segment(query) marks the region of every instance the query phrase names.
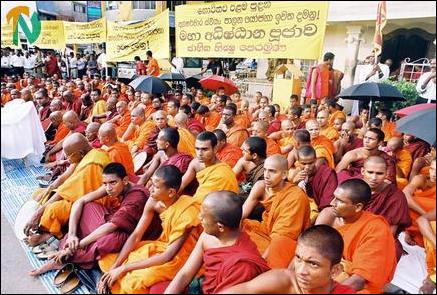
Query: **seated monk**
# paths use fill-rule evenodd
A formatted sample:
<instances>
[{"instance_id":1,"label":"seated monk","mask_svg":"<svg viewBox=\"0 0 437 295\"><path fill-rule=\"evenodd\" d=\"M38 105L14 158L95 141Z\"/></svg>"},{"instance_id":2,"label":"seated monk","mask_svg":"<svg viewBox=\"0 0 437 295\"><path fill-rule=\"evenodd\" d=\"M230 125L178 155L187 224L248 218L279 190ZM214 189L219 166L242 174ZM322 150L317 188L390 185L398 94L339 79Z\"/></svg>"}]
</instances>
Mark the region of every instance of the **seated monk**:
<instances>
[{"instance_id":1,"label":"seated monk","mask_svg":"<svg viewBox=\"0 0 437 295\"><path fill-rule=\"evenodd\" d=\"M404 148L403 139L398 137L393 137L387 141L387 154L395 158L396 164L396 181L399 188L402 189L408 184L408 178L413 162L412 157L408 150Z\"/></svg>"},{"instance_id":2,"label":"seated monk","mask_svg":"<svg viewBox=\"0 0 437 295\"><path fill-rule=\"evenodd\" d=\"M174 119L175 127L178 127L177 128L179 135L180 141L179 139L178 150L182 153L189 154L190 156L195 157L195 147L194 149L195 142L195 138L193 134L189 131L188 126L188 116L184 113L180 112L175 115Z\"/></svg>"},{"instance_id":3,"label":"seated monk","mask_svg":"<svg viewBox=\"0 0 437 295\"><path fill-rule=\"evenodd\" d=\"M292 151L288 154L287 158L289 169L298 167L298 158L297 151L300 147L305 146L311 146L313 147L316 153L317 160L316 161L316 168L325 163L329 167L328 163L333 160L332 154L329 153L331 152L322 145L312 146L311 143L311 136L308 131L304 129L294 131L293 137L295 142L295 146Z\"/></svg>"},{"instance_id":4,"label":"seated monk","mask_svg":"<svg viewBox=\"0 0 437 295\"><path fill-rule=\"evenodd\" d=\"M268 123L263 121L257 121L252 123L251 132L251 136L256 136L262 138L266 141L267 147L267 156L269 156L277 154L282 155L281 150L279 146L276 141L272 139L267 137L267 135Z\"/></svg>"},{"instance_id":5,"label":"seated monk","mask_svg":"<svg viewBox=\"0 0 437 295\"><path fill-rule=\"evenodd\" d=\"M293 138L293 133L295 129L291 120L286 119L281 122L281 130L276 132L271 133L268 137L269 138L277 141L279 145L281 152L281 154L286 155L292 150L295 144L295 142Z\"/></svg>"},{"instance_id":6,"label":"seated monk","mask_svg":"<svg viewBox=\"0 0 437 295\"><path fill-rule=\"evenodd\" d=\"M86 129L86 124L80 121L78 115L73 111L68 111L63 114L62 119L63 123L69 131L68 135L75 133L79 133L84 134ZM59 141L50 149L49 149L45 155L44 162L46 163L56 161L57 154L59 159L61 155L57 153L62 152L63 139Z\"/></svg>"},{"instance_id":7,"label":"seated monk","mask_svg":"<svg viewBox=\"0 0 437 295\"><path fill-rule=\"evenodd\" d=\"M340 133L339 134L339 139L334 142L334 150L335 148L334 157L335 163L339 163L345 154L350 151L359 148L363 146L363 140L356 135L355 130L355 123L350 121L342 124Z\"/></svg>"},{"instance_id":8,"label":"seated monk","mask_svg":"<svg viewBox=\"0 0 437 295\"><path fill-rule=\"evenodd\" d=\"M118 101L117 97L112 97L112 96L107 99L106 104L106 112L102 113L103 114L95 115L93 116L91 121L95 122L99 122L101 123L110 121L115 118L118 114L116 109L116 105Z\"/></svg>"},{"instance_id":9,"label":"seated monk","mask_svg":"<svg viewBox=\"0 0 437 295\"><path fill-rule=\"evenodd\" d=\"M436 160L435 158L431 161L431 165L429 171L429 177L422 175L415 176L411 182L405 187L403 191L408 201L409 213L413 223L413 225L407 229L405 239L407 243L411 244L415 243L423 247L423 239L417 227L416 220L418 217L435 208L436 208Z\"/></svg>"},{"instance_id":10,"label":"seated monk","mask_svg":"<svg viewBox=\"0 0 437 295\"><path fill-rule=\"evenodd\" d=\"M131 121L131 115L129 111L127 102L125 101L120 101L116 103L116 107L117 115L108 122L115 123L116 127L117 138L122 138L123 135L129 126L129 125Z\"/></svg>"},{"instance_id":11,"label":"seated monk","mask_svg":"<svg viewBox=\"0 0 437 295\"><path fill-rule=\"evenodd\" d=\"M320 135L324 136L333 142L335 142L339 137L338 131L333 127L329 125L329 112L326 110L322 110L317 113L317 121L319 124L320 131Z\"/></svg>"},{"instance_id":12,"label":"seated monk","mask_svg":"<svg viewBox=\"0 0 437 295\"><path fill-rule=\"evenodd\" d=\"M341 262L344 246L343 238L338 231L329 226L323 225L317 225L309 228L302 232L298 238L296 250L295 254L289 269L274 269L266 272L258 276L252 280L223 290L222 294L331 294L355 294L355 290L348 286L340 284L333 279L337 274L341 272Z\"/></svg>"},{"instance_id":13,"label":"seated monk","mask_svg":"<svg viewBox=\"0 0 437 295\"><path fill-rule=\"evenodd\" d=\"M296 241L298 236L310 223L310 210L309 201L305 193L298 187L286 181L288 168L286 159L279 155L275 155L266 159L264 166L264 180L258 181L254 186L248 198L245 202L243 208L243 228L257 245L258 249L271 268L283 268L288 266L295 253ZM265 210L262 216L262 221L250 220L246 219L259 202L264 206Z\"/></svg>"},{"instance_id":14,"label":"seated monk","mask_svg":"<svg viewBox=\"0 0 437 295\"><path fill-rule=\"evenodd\" d=\"M98 133L98 137L102 145L102 149L107 152L111 162L121 163L124 167L131 181L135 179L134 165L132 156L127 145L118 141L116 131L115 125L111 123L107 122L101 125Z\"/></svg>"},{"instance_id":15,"label":"seated monk","mask_svg":"<svg viewBox=\"0 0 437 295\"><path fill-rule=\"evenodd\" d=\"M230 167L234 167L238 161L242 156L242 152L240 147L237 147L227 142L227 137L223 130L219 129L216 129L212 132L216 135L217 139L217 151L216 155L218 159L222 162L227 163Z\"/></svg>"},{"instance_id":16,"label":"seated monk","mask_svg":"<svg viewBox=\"0 0 437 295\"><path fill-rule=\"evenodd\" d=\"M348 286L361 293L379 294L383 292L384 286L392 280L397 265L395 243L390 227L385 218L364 210L365 206L371 201L371 190L368 184L364 181L360 179L349 179L339 185L334 194L334 198L331 204L336 217L333 222L327 225L332 226L338 230L343 237L344 243L343 259L342 263L344 267L343 273L335 278L341 283ZM321 213L315 224L321 224L319 218L323 219L323 214Z\"/></svg>"},{"instance_id":17,"label":"seated monk","mask_svg":"<svg viewBox=\"0 0 437 295\"><path fill-rule=\"evenodd\" d=\"M167 116L165 112L161 110L158 110L151 115L153 119L154 125L154 126L151 132L147 138L144 147L144 151L147 152L148 158L148 159L152 158L154 154L156 154L157 151L156 140L160 131L165 128L169 127L167 123Z\"/></svg>"},{"instance_id":18,"label":"seated monk","mask_svg":"<svg viewBox=\"0 0 437 295\"><path fill-rule=\"evenodd\" d=\"M138 184L145 185L149 182L150 178L153 174L159 167L169 165L173 165L177 167L182 174L185 174L191 161L193 158L189 155L178 151L178 145L180 138L177 128L168 127L163 129L159 132L157 140L156 140L158 151L153 157L146 171L140 178L138 181ZM194 183L187 188L191 188L197 184Z\"/></svg>"},{"instance_id":19,"label":"seated monk","mask_svg":"<svg viewBox=\"0 0 437 295\"><path fill-rule=\"evenodd\" d=\"M85 135L90 145L94 148L100 148L102 145L97 135L100 127L100 123L96 122L92 122L86 127L85 131Z\"/></svg>"},{"instance_id":20,"label":"seated monk","mask_svg":"<svg viewBox=\"0 0 437 295\"><path fill-rule=\"evenodd\" d=\"M335 168L334 155L335 150L332 141L325 136L320 134L320 129L318 121L311 119L306 122L306 129L309 133L311 137L311 144L318 154L318 158L324 157L327 162L327 165L332 168Z\"/></svg>"},{"instance_id":21,"label":"seated monk","mask_svg":"<svg viewBox=\"0 0 437 295\"><path fill-rule=\"evenodd\" d=\"M67 263L74 263L82 268L89 269L93 267L100 258L107 254L120 251L130 234L134 229L140 218L149 194L142 186L133 185L129 183L126 171L121 163L110 163L103 170L102 187L83 196L73 204L70 215L69 230L61 241L59 251L45 264L38 269L31 272L30 275L36 276L51 270L62 268ZM110 198L115 206L109 209L102 205L94 202L105 197Z\"/></svg>"},{"instance_id":22,"label":"seated monk","mask_svg":"<svg viewBox=\"0 0 437 295\"><path fill-rule=\"evenodd\" d=\"M63 114L61 111L55 111L55 112L50 113L49 118L51 122L49 129L53 128L55 131L54 137L50 139L47 137L47 133L46 131L46 136L48 141L45 144L46 149L50 149L55 145L66 137L70 130L66 127L62 120Z\"/></svg>"},{"instance_id":23,"label":"seated monk","mask_svg":"<svg viewBox=\"0 0 437 295\"><path fill-rule=\"evenodd\" d=\"M238 161L234 167L233 166L233 171L238 179L243 173L246 177L245 181L239 185L240 189L240 195L246 200L251 190L256 182L264 179L264 162L267 157L266 152L267 145L265 139L257 136L252 136L247 139L243 144L241 148L243 155Z\"/></svg>"},{"instance_id":24,"label":"seated monk","mask_svg":"<svg viewBox=\"0 0 437 295\"><path fill-rule=\"evenodd\" d=\"M220 122L221 118L221 117L220 113L214 110L212 111L205 105L201 105L197 111L195 112L201 117L200 122L205 126L205 130L211 132L215 129L216 129Z\"/></svg>"},{"instance_id":25,"label":"seated monk","mask_svg":"<svg viewBox=\"0 0 437 295\"><path fill-rule=\"evenodd\" d=\"M317 162L316 151L309 145L300 147L297 151L298 161L298 167L289 173L288 180L297 185L304 190L310 199L311 211L311 220L315 220L318 212L329 206L333 197L333 193L337 187L337 176L334 170L323 163L316 167L316 160Z\"/></svg>"},{"instance_id":26,"label":"seated monk","mask_svg":"<svg viewBox=\"0 0 437 295\"><path fill-rule=\"evenodd\" d=\"M436 208L419 217L416 220L420 231L424 238L424 242L426 258L427 270L427 276L423 283L423 284L419 291L422 294L432 294L436 289Z\"/></svg>"},{"instance_id":27,"label":"seated monk","mask_svg":"<svg viewBox=\"0 0 437 295\"><path fill-rule=\"evenodd\" d=\"M205 269L204 278L202 282L202 288L203 294L210 294L219 292L233 286L250 280L269 269L265 261L259 253L254 243L245 232L240 231L240 225L242 214L242 201L241 197L232 192L226 191L219 191L211 193L207 196L202 204L200 211L200 218L204 230L190 256L183 267L177 274L165 291L166 294L178 294L183 292L204 264ZM152 289L150 293L162 293Z\"/></svg>"},{"instance_id":28,"label":"seated monk","mask_svg":"<svg viewBox=\"0 0 437 295\"><path fill-rule=\"evenodd\" d=\"M196 151L196 157L191 161L187 170L182 179L181 190L182 191L196 178L199 184L199 185L193 197L200 205L205 197L205 196L211 192L219 190L228 190L237 193L238 191L238 184L234 173L229 165L220 161L216 158L217 140L216 136L211 132L206 131L201 133L197 136L195 145Z\"/></svg>"},{"instance_id":29,"label":"seated monk","mask_svg":"<svg viewBox=\"0 0 437 295\"><path fill-rule=\"evenodd\" d=\"M188 258L197 241L202 229L200 225L199 214L199 204L189 196L178 196L178 191L183 177L177 167L171 165L158 168L152 177L152 186L150 196L145 206L141 219L118 255L114 254L105 255L99 262L99 266L105 273L100 280L97 287L99 294L105 290L110 289L113 294L148 294L151 286L159 282L172 280ZM163 231L160 237L154 241L141 241L146 230L151 222L154 212L160 213Z\"/></svg>"},{"instance_id":30,"label":"seated monk","mask_svg":"<svg viewBox=\"0 0 437 295\"><path fill-rule=\"evenodd\" d=\"M430 145L426 142L420 139L408 134L404 134L403 137L404 144L404 148L407 149L410 153L414 162L417 158L425 156L426 154L430 152Z\"/></svg>"},{"instance_id":31,"label":"seated monk","mask_svg":"<svg viewBox=\"0 0 437 295\"><path fill-rule=\"evenodd\" d=\"M429 169L432 159L436 157L436 152L435 147L432 147L430 152L424 156L415 159L411 168L409 179L410 183L414 177L419 174L424 175L428 175L429 173Z\"/></svg>"},{"instance_id":32,"label":"seated monk","mask_svg":"<svg viewBox=\"0 0 437 295\"><path fill-rule=\"evenodd\" d=\"M234 146L241 147L244 141L249 137L249 133L246 128L243 127L236 124L235 123L234 119L237 113L237 109L231 105L226 105L222 113L222 123L216 128L221 129L225 132L227 137L227 141Z\"/></svg>"},{"instance_id":33,"label":"seated monk","mask_svg":"<svg viewBox=\"0 0 437 295\"><path fill-rule=\"evenodd\" d=\"M366 159L371 156L379 156L385 159L387 166L387 175L386 179L396 185L396 171L394 159L378 148L383 143L384 137L384 133L380 129L374 128L370 128L365 134L363 140L363 147L361 148L355 149L346 153L337 165L335 169L338 176L338 182L341 183L345 180L352 178L361 178L361 169Z\"/></svg>"},{"instance_id":34,"label":"seated monk","mask_svg":"<svg viewBox=\"0 0 437 295\"><path fill-rule=\"evenodd\" d=\"M41 206L37 210L33 215L31 219L25 227L24 231L27 236L26 241L31 246L37 245L47 240L53 235L59 238L62 238L62 226L66 225L68 221L72 204L82 196L99 188L102 182L102 170L110 161L106 152L92 148L84 136L79 133L74 133L66 138L63 143L63 150L66 156L72 164L67 169L65 174L70 175L65 180L61 175L49 189L57 189L55 193ZM42 233L35 234L31 234L30 230L38 230Z\"/></svg>"},{"instance_id":35,"label":"seated monk","mask_svg":"<svg viewBox=\"0 0 437 295\"><path fill-rule=\"evenodd\" d=\"M385 109L379 109L376 117L381 119L382 121L382 125L381 130L385 133L385 137L384 141L386 142L392 138L395 137L402 137L400 133L396 131L396 123L391 121L390 120L391 114L389 110Z\"/></svg>"},{"instance_id":36,"label":"seated monk","mask_svg":"<svg viewBox=\"0 0 437 295\"><path fill-rule=\"evenodd\" d=\"M123 142L127 144L132 155L135 155L139 151L143 149L147 139L150 135L152 131L155 126L153 121L146 121L144 110L140 107L137 107L131 111L131 122L129 126L123 135L121 142Z\"/></svg>"}]
</instances>

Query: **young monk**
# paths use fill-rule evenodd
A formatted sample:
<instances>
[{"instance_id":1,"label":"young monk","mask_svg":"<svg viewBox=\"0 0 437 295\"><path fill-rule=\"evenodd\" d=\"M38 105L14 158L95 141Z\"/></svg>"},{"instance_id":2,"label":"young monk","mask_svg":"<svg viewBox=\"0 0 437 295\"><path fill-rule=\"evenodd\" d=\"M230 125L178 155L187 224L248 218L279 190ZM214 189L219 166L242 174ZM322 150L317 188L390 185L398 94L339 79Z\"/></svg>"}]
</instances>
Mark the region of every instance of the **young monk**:
<instances>
[{"instance_id":1,"label":"young monk","mask_svg":"<svg viewBox=\"0 0 437 295\"><path fill-rule=\"evenodd\" d=\"M297 241L296 253L289 269L274 269L264 273L252 280L223 290L221 293L226 294L334 294L351 294L356 293L354 289L336 282L334 279L341 270L341 260L344 247L343 239L339 232L330 226L324 225L318 225L306 229L299 237Z\"/></svg>"},{"instance_id":2,"label":"young monk","mask_svg":"<svg viewBox=\"0 0 437 295\"><path fill-rule=\"evenodd\" d=\"M320 129L318 121L312 119L306 122L306 129L310 133L311 139L311 144L318 154L318 158L324 158L326 161L328 166L335 169L334 154L335 150L332 141L325 136L320 134Z\"/></svg>"},{"instance_id":3,"label":"young monk","mask_svg":"<svg viewBox=\"0 0 437 295\"><path fill-rule=\"evenodd\" d=\"M342 124L341 129L338 140L334 142L334 150L335 148L334 157L335 163L339 163L345 154L350 151L354 149L359 148L363 146L363 140L357 137L355 133L355 123L349 121Z\"/></svg>"},{"instance_id":4,"label":"young monk","mask_svg":"<svg viewBox=\"0 0 437 295\"><path fill-rule=\"evenodd\" d=\"M310 219L310 212L309 201L305 193L298 187L286 181L288 169L287 160L283 157L279 155L275 155L266 159L264 166L264 180L258 181L254 186L248 198L245 202L243 208L243 219L247 218L259 202L265 207L261 222L253 220L244 220L243 227L248 233L257 245L259 251L266 260L271 268L284 268L289 264L294 255L297 237L309 225Z\"/></svg>"},{"instance_id":5,"label":"young monk","mask_svg":"<svg viewBox=\"0 0 437 295\"><path fill-rule=\"evenodd\" d=\"M227 142L227 137L223 130L219 129L216 129L212 132L216 135L218 143L217 144L217 153L216 155L219 160L226 163L231 167L234 167L238 161L242 156L242 152L240 147L237 147Z\"/></svg>"},{"instance_id":6,"label":"young monk","mask_svg":"<svg viewBox=\"0 0 437 295\"><path fill-rule=\"evenodd\" d=\"M98 189L85 195L73 204L71 211L69 223L69 232L61 241L59 250L55 257L38 269L29 273L33 276L39 275L51 270L60 269L66 263L73 263L87 269L92 268L98 260L105 255L110 253L119 251L135 227L140 218L149 194L143 187L130 185L125 168L119 163L110 163L103 169L103 185ZM109 210L101 204L93 202L104 197L109 198L104 202L110 202L119 203L119 206Z\"/></svg>"},{"instance_id":7,"label":"young monk","mask_svg":"<svg viewBox=\"0 0 437 295\"><path fill-rule=\"evenodd\" d=\"M204 279L202 283L202 290L204 294L216 293L237 284L250 280L269 269L265 261L259 253L253 241L251 241L248 235L240 230L240 225L242 214L242 198L230 191L219 191L211 193L207 196L202 204L200 211L200 218L204 230L189 258L165 291L168 294L182 293L194 277L204 263L205 270Z\"/></svg>"},{"instance_id":8,"label":"young monk","mask_svg":"<svg viewBox=\"0 0 437 295\"><path fill-rule=\"evenodd\" d=\"M118 255L111 254L104 257L99 263L100 268L105 272L98 284L98 292L102 293L109 288L113 293L140 294L138 293L148 294L151 286L159 282L172 280L189 256L201 232L200 222L198 218L199 206L191 197L177 195L183 177L176 166L164 166L157 169L152 178L151 198L148 199L141 218L133 232ZM163 232L156 241L141 241L144 233L149 226L154 212L159 213L162 221Z\"/></svg>"},{"instance_id":9,"label":"young monk","mask_svg":"<svg viewBox=\"0 0 437 295\"><path fill-rule=\"evenodd\" d=\"M66 179L60 179L59 186L51 188L57 188L56 193L51 196L48 201L38 208L25 228L24 231L27 236L26 240L30 246L35 246L49 239L51 235L61 238L62 234L61 227L67 224L69 217L72 204L82 196L99 188L102 181L102 169L111 162L106 152L100 150L92 149L87 140L82 134L76 133L67 137L63 143L63 149L66 156L73 165L70 165L65 173L70 176ZM31 230L37 229L41 230L42 234L31 234Z\"/></svg>"},{"instance_id":10,"label":"young monk","mask_svg":"<svg viewBox=\"0 0 437 295\"><path fill-rule=\"evenodd\" d=\"M421 294L430 294L434 292L436 288L436 209L434 209L421 216L417 218L417 223L420 231L424 238L424 244L426 257L427 271L427 276L423 283L422 287L420 289Z\"/></svg>"},{"instance_id":11,"label":"young monk","mask_svg":"<svg viewBox=\"0 0 437 295\"><path fill-rule=\"evenodd\" d=\"M395 158L396 164L396 179L398 187L402 190L408 183L408 178L413 162L412 157L408 150L404 148L403 139L398 137L393 137L387 141L387 154Z\"/></svg>"},{"instance_id":12,"label":"young monk","mask_svg":"<svg viewBox=\"0 0 437 295\"><path fill-rule=\"evenodd\" d=\"M322 110L317 113L317 122L319 123L320 131L320 135L322 135L326 137L333 142L337 140L339 137L339 135L337 131L334 127L329 124L329 112L326 110Z\"/></svg>"},{"instance_id":13,"label":"young monk","mask_svg":"<svg viewBox=\"0 0 437 295\"><path fill-rule=\"evenodd\" d=\"M230 105L226 105L222 113L222 119L221 123L217 128L222 130L226 133L228 142L240 148L243 143L249 136L247 129L241 126L236 125L234 119L237 113L237 109Z\"/></svg>"},{"instance_id":14,"label":"young monk","mask_svg":"<svg viewBox=\"0 0 437 295\"><path fill-rule=\"evenodd\" d=\"M406 242L413 244L423 245L423 239L417 227L416 220L420 215L424 215L426 212L436 208L436 158L434 157L431 162L431 165L429 171L429 177L422 175L416 175L410 183L405 187L403 191L408 201L409 213L413 223L411 227L407 229Z\"/></svg>"},{"instance_id":15,"label":"young monk","mask_svg":"<svg viewBox=\"0 0 437 295\"><path fill-rule=\"evenodd\" d=\"M279 146L276 141L268 137L267 136L268 122L258 121L252 124L251 130L251 134L252 136L256 136L262 138L266 141L267 147L267 156L275 155L276 154L282 154Z\"/></svg>"},{"instance_id":16,"label":"young monk","mask_svg":"<svg viewBox=\"0 0 437 295\"><path fill-rule=\"evenodd\" d=\"M271 133L268 137L269 138L277 141L279 145L281 152L281 154L286 155L292 150L295 144L295 142L293 138L293 133L296 128L293 127L293 125L292 121L286 119L281 122L281 129L280 131Z\"/></svg>"},{"instance_id":17,"label":"young monk","mask_svg":"<svg viewBox=\"0 0 437 295\"><path fill-rule=\"evenodd\" d=\"M179 138L180 138L178 146L178 151L188 154L193 157L195 157L195 136L189 131L188 126L188 116L184 113L178 112L180 113L176 114L174 118L175 124L179 133Z\"/></svg>"},{"instance_id":18,"label":"young monk","mask_svg":"<svg viewBox=\"0 0 437 295\"><path fill-rule=\"evenodd\" d=\"M347 285L361 293L370 293L375 294L382 293L385 285L391 281L396 267L396 252L394 239L389 226L385 218L364 210L366 204L370 202L371 198L371 190L368 184L360 179L349 179L339 185L334 194L334 198L331 204L333 207L336 218L332 224L329 224L338 230L343 237L344 242L343 261L342 263L344 267L343 273L337 278L342 284ZM319 225L319 218L315 223Z\"/></svg>"},{"instance_id":19,"label":"young monk","mask_svg":"<svg viewBox=\"0 0 437 295\"><path fill-rule=\"evenodd\" d=\"M229 165L220 161L216 158L217 142L216 136L211 132L206 131L201 133L197 136L195 145L196 151L196 158L191 161L187 170L182 179L181 191L196 178L199 184L199 185L193 197L201 204L205 196L211 192L219 190L228 190L238 193L238 184L234 173Z\"/></svg>"}]
</instances>

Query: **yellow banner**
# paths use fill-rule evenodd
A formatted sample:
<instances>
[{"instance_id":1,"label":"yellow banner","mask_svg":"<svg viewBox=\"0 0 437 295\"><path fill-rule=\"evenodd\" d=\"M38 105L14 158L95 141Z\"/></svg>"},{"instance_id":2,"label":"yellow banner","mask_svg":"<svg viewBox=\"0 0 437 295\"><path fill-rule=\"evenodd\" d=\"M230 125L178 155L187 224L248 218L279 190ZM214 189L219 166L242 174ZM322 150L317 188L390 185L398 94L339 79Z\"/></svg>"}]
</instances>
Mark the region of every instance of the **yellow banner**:
<instances>
[{"instance_id":1,"label":"yellow banner","mask_svg":"<svg viewBox=\"0 0 437 295\"><path fill-rule=\"evenodd\" d=\"M64 32L63 21L41 21L41 31L40 35L36 41L32 45L36 46L42 49L58 49L62 50L65 49L65 39Z\"/></svg>"},{"instance_id":2,"label":"yellow banner","mask_svg":"<svg viewBox=\"0 0 437 295\"><path fill-rule=\"evenodd\" d=\"M106 22L105 18L102 18L92 22L64 22L64 27L66 44L82 44L101 43L106 41Z\"/></svg>"},{"instance_id":3,"label":"yellow banner","mask_svg":"<svg viewBox=\"0 0 437 295\"><path fill-rule=\"evenodd\" d=\"M138 55L141 59L145 59L147 50L151 50L154 58L158 59L169 58L170 45L169 34L169 12L167 8L165 12L139 23L127 25L122 25L107 21L107 39L106 48L107 60L115 62L128 61L134 61L134 57Z\"/></svg>"},{"instance_id":4,"label":"yellow banner","mask_svg":"<svg viewBox=\"0 0 437 295\"><path fill-rule=\"evenodd\" d=\"M9 47L13 49L17 49L21 48L20 43L19 41L19 46L14 45L13 42L13 29L11 25L9 24L2 24L1 27L1 48Z\"/></svg>"},{"instance_id":5,"label":"yellow banner","mask_svg":"<svg viewBox=\"0 0 437 295\"><path fill-rule=\"evenodd\" d=\"M301 2L277 1L239 1L233 2L199 5L184 5L176 6L175 24L176 28L176 44L177 56L184 57L229 57L252 58L280 58L317 59L321 56L325 32L328 9L328 2L313 2L305 1Z\"/></svg>"}]
</instances>

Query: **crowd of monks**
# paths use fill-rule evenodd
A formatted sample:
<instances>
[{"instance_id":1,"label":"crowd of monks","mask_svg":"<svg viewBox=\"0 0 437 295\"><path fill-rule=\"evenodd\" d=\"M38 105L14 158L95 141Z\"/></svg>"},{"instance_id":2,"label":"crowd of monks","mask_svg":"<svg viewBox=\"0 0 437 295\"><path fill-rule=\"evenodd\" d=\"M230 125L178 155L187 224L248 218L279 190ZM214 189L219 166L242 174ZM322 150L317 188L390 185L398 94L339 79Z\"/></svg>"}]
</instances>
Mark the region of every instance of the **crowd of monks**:
<instances>
[{"instance_id":1,"label":"crowd of monks","mask_svg":"<svg viewBox=\"0 0 437 295\"><path fill-rule=\"evenodd\" d=\"M297 96L291 96L288 108L284 110L258 91L250 105L238 92L228 97L220 87L210 98L200 88L186 93L177 90L164 96L141 92L108 78L103 82L99 76L73 80L60 79L56 76L44 79L7 77L2 86L2 106L15 98L34 102L47 136L46 150L42 161L49 172L39 178L48 180L50 186L36 190L32 197L41 204L25 228L26 242L33 251L53 250L53 240L60 240L59 247L43 266L30 273L35 276L54 270L66 273L71 264L85 269L98 268L104 273L95 289L100 293L350 293L381 293L393 277L399 259L406 254L397 236L404 232L405 242L425 247L428 274L421 291L428 292L435 288L435 209L436 167L434 147L411 135L398 133L389 111L380 108L376 117L369 119L369 109L363 108L359 116L347 116L334 99L313 100L301 105ZM139 170L134 168L134 160L140 153L147 153L147 159ZM70 291L64 282L54 282L64 292Z\"/></svg>"}]
</instances>

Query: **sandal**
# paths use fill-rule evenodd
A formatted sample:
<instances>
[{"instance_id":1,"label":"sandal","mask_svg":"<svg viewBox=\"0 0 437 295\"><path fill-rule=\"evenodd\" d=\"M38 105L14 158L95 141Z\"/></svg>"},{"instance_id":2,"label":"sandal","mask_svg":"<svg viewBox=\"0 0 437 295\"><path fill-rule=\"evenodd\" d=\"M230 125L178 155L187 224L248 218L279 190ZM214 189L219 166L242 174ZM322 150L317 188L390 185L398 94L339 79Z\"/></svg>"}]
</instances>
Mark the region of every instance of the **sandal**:
<instances>
[{"instance_id":1,"label":"sandal","mask_svg":"<svg viewBox=\"0 0 437 295\"><path fill-rule=\"evenodd\" d=\"M44 250L40 253L36 255L37 258L41 260L44 260L49 258L59 252L55 249L49 248L45 250Z\"/></svg>"},{"instance_id":2,"label":"sandal","mask_svg":"<svg viewBox=\"0 0 437 295\"><path fill-rule=\"evenodd\" d=\"M39 254L47 251L56 250L54 251L58 250L58 248L57 246L45 243L38 245L32 248L31 251L34 254Z\"/></svg>"},{"instance_id":3,"label":"sandal","mask_svg":"<svg viewBox=\"0 0 437 295\"><path fill-rule=\"evenodd\" d=\"M60 288L60 293L63 294L69 294L73 292L79 287L81 282L76 272L73 270L64 282Z\"/></svg>"},{"instance_id":4,"label":"sandal","mask_svg":"<svg viewBox=\"0 0 437 295\"><path fill-rule=\"evenodd\" d=\"M68 278L71 273L74 272L74 265L70 263L68 263L57 272L53 280L53 285L57 287L61 287Z\"/></svg>"}]
</instances>

